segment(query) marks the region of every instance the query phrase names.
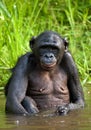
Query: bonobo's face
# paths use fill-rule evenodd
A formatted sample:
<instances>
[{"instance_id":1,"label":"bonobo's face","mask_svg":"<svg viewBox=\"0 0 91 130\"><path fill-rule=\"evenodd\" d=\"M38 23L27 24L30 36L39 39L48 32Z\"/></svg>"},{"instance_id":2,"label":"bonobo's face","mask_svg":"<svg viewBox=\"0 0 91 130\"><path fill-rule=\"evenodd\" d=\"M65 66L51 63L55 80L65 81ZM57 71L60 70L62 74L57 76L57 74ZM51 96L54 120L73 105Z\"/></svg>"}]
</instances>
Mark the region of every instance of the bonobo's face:
<instances>
[{"instance_id":1,"label":"bonobo's face","mask_svg":"<svg viewBox=\"0 0 91 130\"><path fill-rule=\"evenodd\" d=\"M32 47L32 49L36 57L37 58L40 65L43 69L48 70L54 69L56 65L60 62L61 62L64 52L65 48L63 40L59 35L53 32L45 32L41 34L36 38Z\"/></svg>"}]
</instances>

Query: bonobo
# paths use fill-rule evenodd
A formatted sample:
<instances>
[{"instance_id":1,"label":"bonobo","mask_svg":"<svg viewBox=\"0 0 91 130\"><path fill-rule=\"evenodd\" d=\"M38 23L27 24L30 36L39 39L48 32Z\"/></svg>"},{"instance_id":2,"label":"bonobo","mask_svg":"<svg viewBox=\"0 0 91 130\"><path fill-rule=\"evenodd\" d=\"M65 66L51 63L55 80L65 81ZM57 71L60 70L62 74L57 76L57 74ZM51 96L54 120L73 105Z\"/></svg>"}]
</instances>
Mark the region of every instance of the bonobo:
<instances>
[{"instance_id":1,"label":"bonobo","mask_svg":"<svg viewBox=\"0 0 91 130\"><path fill-rule=\"evenodd\" d=\"M66 115L70 110L77 109L83 107L84 107L84 100L83 91L81 86L80 83L76 66L71 55L67 49L68 43L65 39L55 32L49 31L47 31L42 33L38 36L37 37L33 37L30 41L30 46L32 50L32 53L27 53L19 58L18 62L17 63L12 72L12 75L9 80L5 88L6 102L6 112L17 114L29 115L37 113L41 111L42 110L52 109L59 115Z\"/></svg>"}]
</instances>

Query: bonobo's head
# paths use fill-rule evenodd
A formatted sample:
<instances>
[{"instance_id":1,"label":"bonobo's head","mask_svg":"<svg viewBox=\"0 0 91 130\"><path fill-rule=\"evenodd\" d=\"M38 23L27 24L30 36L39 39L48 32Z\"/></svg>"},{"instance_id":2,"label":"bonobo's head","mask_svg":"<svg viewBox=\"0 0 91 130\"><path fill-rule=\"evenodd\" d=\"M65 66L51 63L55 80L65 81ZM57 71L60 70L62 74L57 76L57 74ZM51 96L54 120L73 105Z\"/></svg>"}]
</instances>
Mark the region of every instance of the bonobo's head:
<instances>
[{"instance_id":1,"label":"bonobo's head","mask_svg":"<svg viewBox=\"0 0 91 130\"><path fill-rule=\"evenodd\" d=\"M65 39L63 39L60 35L55 32L49 31L48 31L41 33L38 37L34 38L32 38L30 42L30 46L39 64L42 68L46 70L50 70L54 68L55 66L61 62L63 56L68 43L67 43Z\"/></svg>"}]
</instances>

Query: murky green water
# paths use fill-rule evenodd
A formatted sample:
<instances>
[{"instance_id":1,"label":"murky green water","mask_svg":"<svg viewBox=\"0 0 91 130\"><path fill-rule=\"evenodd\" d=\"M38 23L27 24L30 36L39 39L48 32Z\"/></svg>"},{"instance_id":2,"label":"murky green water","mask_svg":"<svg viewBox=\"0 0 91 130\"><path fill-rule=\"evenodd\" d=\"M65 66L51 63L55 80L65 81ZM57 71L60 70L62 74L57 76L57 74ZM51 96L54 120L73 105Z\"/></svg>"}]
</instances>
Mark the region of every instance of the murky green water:
<instances>
[{"instance_id":1,"label":"murky green water","mask_svg":"<svg viewBox=\"0 0 91 130\"><path fill-rule=\"evenodd\" d=\"M44 112L39 114L35 116L29 117L18 116L12 115L14 116L8 115L6 115L4 110L5 98L4 96L0 96L0 129L3 130L3 129L6 130L91 130L91 91L90 86L88 89L87 86L84 90L85 92L85 96L86 104L85 108L80 110L76 110L72 112L71 112L66 116L51 116L51 111Z\"/></svg>"}]
</instances>

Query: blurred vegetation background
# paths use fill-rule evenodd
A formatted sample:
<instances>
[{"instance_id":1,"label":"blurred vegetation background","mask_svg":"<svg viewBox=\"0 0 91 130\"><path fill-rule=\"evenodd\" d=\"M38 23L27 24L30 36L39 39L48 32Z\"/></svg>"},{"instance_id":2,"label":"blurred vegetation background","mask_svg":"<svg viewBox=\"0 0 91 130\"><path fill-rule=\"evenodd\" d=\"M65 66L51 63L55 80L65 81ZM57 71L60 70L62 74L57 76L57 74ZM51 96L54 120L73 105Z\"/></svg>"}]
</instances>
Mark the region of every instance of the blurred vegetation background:
<instances>
[{"instance_id":1,"label":"blurred vegetation background","mask_svg":"<svg viewBox=\"0 0 91 130\"><path fill-rule=\"evenodd\" d=\"M78 68L82 86L87 86L87 84L91 84L91 0L74 0L76 1L70 0L0 0L0 89L2 90L4 87L10 75L10 73L9 69L13 67L15 64L19 56L29 51L31 51L29 47L29 41L33 35L34 36L35 36L42 32L46 30L52 30L57 32L64 37L67 37L69 42L69 49L71 52Z\"/></svg>"}]
</instances>

